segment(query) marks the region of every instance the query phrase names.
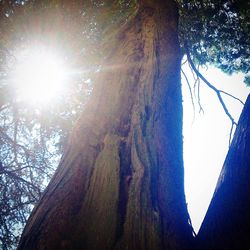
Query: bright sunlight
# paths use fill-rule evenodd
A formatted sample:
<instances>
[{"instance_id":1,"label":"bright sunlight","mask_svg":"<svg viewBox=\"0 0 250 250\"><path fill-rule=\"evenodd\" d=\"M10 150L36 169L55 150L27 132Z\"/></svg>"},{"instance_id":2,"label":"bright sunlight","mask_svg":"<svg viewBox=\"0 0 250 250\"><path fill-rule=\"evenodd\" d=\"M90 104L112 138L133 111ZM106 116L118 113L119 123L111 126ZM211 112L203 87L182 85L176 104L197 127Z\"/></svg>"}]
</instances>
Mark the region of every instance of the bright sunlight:
<instances>
[{"instance_id":1,"label":"bright sunlight","mask_svg":"<svg viewBox=\"0 0 250 250\"><path fill-rule=\"evenodd\" d=\"M43 47L37 47L33 48L30 48L23 51L16 56L16 65L13 74L14 83L17 87L17 94L18 98L22 101L28 102L33 104L36 103L46 104L56 99L56 98L63 90L64 85L66 78L66 68L63 60L58 53L52 51L47 48Z\"/></svg>"}]
</instances>

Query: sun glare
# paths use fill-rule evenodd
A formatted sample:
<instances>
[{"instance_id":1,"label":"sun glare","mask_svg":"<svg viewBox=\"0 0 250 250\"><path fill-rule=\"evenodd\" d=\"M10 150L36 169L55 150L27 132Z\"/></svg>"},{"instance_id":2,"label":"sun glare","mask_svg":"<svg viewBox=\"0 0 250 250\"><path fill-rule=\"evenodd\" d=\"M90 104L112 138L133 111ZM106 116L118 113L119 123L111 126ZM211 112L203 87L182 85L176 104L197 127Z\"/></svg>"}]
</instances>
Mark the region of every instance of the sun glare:
<instances>
[{"instance_id":1,"label":"sun glare","mask_svg":"<svg viewBox=\"0 0 250 250\"><path fill-rule=\"evenodd\" d=\"M60 95L63 90L64 84L66 77L66 72L64 63L62 59L58 54L45 48L31 48L24 51L17 56L16 60L17 60L14 72L13 78L17 88L17 92L18 98L24 101L32 103L41 103L45 104L54 100Z\"/></svg>"}]
</instances>

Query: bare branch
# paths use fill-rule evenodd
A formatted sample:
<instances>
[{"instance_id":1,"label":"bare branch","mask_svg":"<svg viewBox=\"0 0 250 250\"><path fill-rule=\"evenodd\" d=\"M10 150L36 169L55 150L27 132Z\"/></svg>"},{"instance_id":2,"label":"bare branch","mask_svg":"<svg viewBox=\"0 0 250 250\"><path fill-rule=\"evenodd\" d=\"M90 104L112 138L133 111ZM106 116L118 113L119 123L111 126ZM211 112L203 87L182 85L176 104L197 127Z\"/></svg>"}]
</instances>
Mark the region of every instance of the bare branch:
<instances>
[{"instance_id":1,"label":"bare branch","mask_svg":"<svg viewBox=\"0 0 250 250\"><path fill-rule=\"evenodd\" d=\"M193 95L190 83L184 71L181 69L181 71L185 79L188 86L189 91L190 93L193 110L194 114L195 117L195 108Z\"/></svg>"},{"instance_id":2,"label":"bare branch","mask_svg":"<svg viewBox=\"0 0 250 250\"><path fill-rule=\"evenodd\" d=\"M195 66L191 58L186 41L185 43L185 47L188 61L196 75L210 88L216 93L219 100L222 106L225 113L229 118L231 122L232 126L231 126L229 139L231 143L231 141L233 126L236 125L237 127L237 124L232 116L229 111L221 95L221 93L225 94L229 96L233 97L232 95L224 91L222 91L218 89L207 80L199 71ZM234 99L238 100L239 99L235 97Z\"/></svg>"},{"instance_id":3,"label":"bare branch","mask_svg":"<svg viewBox=\"0 0 250 250\"><path fill-rule=\"evenodd\" d=\"M188 60L187 58L188 65L191 71L194 81L193 89L194 93L194 96L197 97L198 101L199 111L200 114L202 112L204 115L204 111L203 108L201 104L200 95L200 80L199 76L196 75L193 69ZM196 92L196 88L197 90L197 95ZM199 67L197 70L199 71ZM197 87L198 85L198 89Z\"/></svg>"},{"instance_id":4,"label":"bare branch","mask_svg":"<svg viewBox=\"0 0 250 250\"><path fill-rule=\"evenodd\" d=\"M232 136L234 125L232 122L231 125L229 137L229 146L230 146L232 138Z\"/></svg>"},{"instance_id":5,"label":"bare branch","mask_svg":"<svg viewBox=\"0 0 250 250\"><path fill-rule=\"evenodd\" d=\"M39 195L40 193L40 189L31 182L28 181L23 178L12 172L7 170L7 169L2 166L0 170L0 174L3 175L1 174L5 174L13 178L13 179L17 179L15 180L20 181L26 184L27 184L28 187L31 187L38 192Z\"/></svg>"},{"instance_id":6,"label":"bare branch","mask_svg":"<svg viewBox=\"0 0 250 250\"><path fill-rule=\"evenodd\" d=\"M201 111L204 115L204 111L201 104L200 97L200 80L198 77L199 80L197 81L198 85L198 103L200 110L199 108L199 113L201 113Z\"/></svg>"},{"instance_id":7,"label":"bare branch","mask_svg":"<svg viewBox=\"0 0 250 250\"><path fill-rule=\"evenodd\" d=\"M230 120L232 125L231 126L229 138L229 145L230 145L233 129L234 125L237 126L237 124L229 111L221 95L222 94L224 94L238 101L242 104L244 105L244 103L238 98L224 91L218 89L207 80L200 72L196 67L193 62L191 58L187 43L185 40L185 48L187 56L187 59L191 67L197 76L210 88L215 92L222 106L225 113L228 117Z\"/></svg>"},{"instance_id":8,"label":"bare branch","mask_svg":"<svg viewBox=\"0 0 250 250\"><path fill-rule=\"evenodd\" d=\"M222 90L218 90L219 92L228 96L229 96L234 99L238 101L244 106L244 102L238 98L229 93L226 92Z\"/></svg>"},{"instance_id":9,"label":"bare branch","mask_svg":"<svg viewBox=\"0 0 250 250\"><path fill-rule=\"evenodd\" d=\"M180 65L185 65L187 62L187 58L186 60Z\"/></svg>"}]
</instances>

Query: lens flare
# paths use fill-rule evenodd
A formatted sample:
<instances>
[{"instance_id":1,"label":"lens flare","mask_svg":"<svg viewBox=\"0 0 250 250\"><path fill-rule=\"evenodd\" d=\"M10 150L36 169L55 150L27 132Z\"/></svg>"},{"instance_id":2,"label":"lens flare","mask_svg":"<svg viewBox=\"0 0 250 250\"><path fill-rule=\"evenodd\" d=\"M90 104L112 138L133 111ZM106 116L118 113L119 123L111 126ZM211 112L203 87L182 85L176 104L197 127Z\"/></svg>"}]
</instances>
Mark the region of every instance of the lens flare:
<instances>
[{"instance_id":1,"label":"lens flare","mask_svg":"<svg viewBox=\"0 0 250 250\"><path fill-rule=\"evenodd\" d=\"M34 49L29 49L20 54L17 58L17 62L13 74L14 82L16 86L18 98L24 101L34 103L41 103L45 104L52 101L58 97L63 90L64 85L66 78L66 71L65 67L64 62L60 56L52 51L45 48L38 48Z\"/></svg>"}]
</instances>

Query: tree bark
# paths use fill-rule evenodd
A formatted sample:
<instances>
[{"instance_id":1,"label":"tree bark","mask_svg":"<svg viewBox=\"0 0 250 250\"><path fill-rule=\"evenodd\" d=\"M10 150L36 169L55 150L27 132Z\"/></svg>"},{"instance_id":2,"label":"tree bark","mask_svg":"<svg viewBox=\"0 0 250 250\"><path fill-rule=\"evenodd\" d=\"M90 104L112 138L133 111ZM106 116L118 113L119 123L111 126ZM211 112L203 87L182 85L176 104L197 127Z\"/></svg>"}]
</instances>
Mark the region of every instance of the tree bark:
<instances>
[{"instance_id":1,"label":"tree bark","mask_svg":"<svg viewBox=\"0 0 250 250\"><path fill-rule=\"evenodd\" d=\"M180 79L180 71L181 55L178 40L178 12L174 1L151 1L141 0L137 15L119 31L115 47L106 62L95 87L93 95L72 134L70 142L55 174L38 204L32 213L22 235L18 249L119 249L188 249L192 244L192 230L189 224L184 191L184 180L182 150L182 103Z\"/></svg>"},{"instance_id":2,"label":"tree bark","mask_svg":"<svg viewBox=\"0 0 250 250\"><path fill-rule=\"evenodd\" d=\"M250 97L249 95L243 110L231 145L219 178L216 189L206 215L198 235L199 249L208 249L219 250L228 249L226 250L250 249L250 168Z\"/></svg>"}]
</instances>

